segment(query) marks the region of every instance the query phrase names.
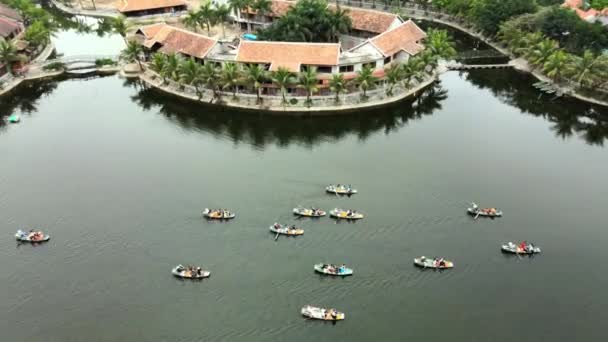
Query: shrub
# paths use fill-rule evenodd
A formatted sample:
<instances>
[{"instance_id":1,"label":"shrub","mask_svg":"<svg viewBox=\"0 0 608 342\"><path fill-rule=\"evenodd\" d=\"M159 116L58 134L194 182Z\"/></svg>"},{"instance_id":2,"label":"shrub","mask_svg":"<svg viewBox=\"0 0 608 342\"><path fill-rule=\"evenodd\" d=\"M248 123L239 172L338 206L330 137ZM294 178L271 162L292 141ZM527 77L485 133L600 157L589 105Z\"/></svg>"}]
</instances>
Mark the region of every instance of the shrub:
<instances>
[{"instance_id":1,"label":"shrub","mask_svg":"<svg viewBox=\"0 0 608 342\"><path fill-rule=\"evenodd\" d=\"M289 101L291 105L296 105L298 104L298 100L295 98L293 98Z\"/></svg>"},{"instance_id":2,"label":"shrub","mask_svg":"<svg viewBox=\"0 0 608 342\"><path fill-rule=\"evenodd\" d=\"M43 66L43 70L47 71L54 70L61 70L65 68L65 64L61 62L54 62Z\"/></svg>"},{"instance_id":3,"label":"shrub","mask_svg":"<svg viewBox=\"0 0 608 342\"><path fill-rule=\"evenodd\" d=\"M98 67L109 65L109 66L113 66L117 65L117 62L109 58L101 58L103 59L99 59L95 60L95 65Z\"/></svg>"}]
</instances>

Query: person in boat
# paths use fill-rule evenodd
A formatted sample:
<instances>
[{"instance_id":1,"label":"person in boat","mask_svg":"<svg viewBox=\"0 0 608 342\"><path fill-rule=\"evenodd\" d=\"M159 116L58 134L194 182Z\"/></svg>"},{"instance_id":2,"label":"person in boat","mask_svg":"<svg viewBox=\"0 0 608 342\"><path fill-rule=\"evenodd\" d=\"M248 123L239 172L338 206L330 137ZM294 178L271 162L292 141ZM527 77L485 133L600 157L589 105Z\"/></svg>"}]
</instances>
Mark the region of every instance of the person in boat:
<instances>
[{"instance_id":1,"label":"person in boat","mask_svg":"<svg viewBox=\"0 0 608 342\"><path fill-rule=\"evenodd\" d=\"M438 263L439 267L445 267L446 263L445 265L445 260L442 258L440 258Z\"/></svg>"},{"instance_id":2,"label":"person in boat","mask_svg":"<svg viewBox=\"0 0 608 342\"><path fill-rule=\"evenodd\" d=\"M526 251L527 244L526 241L522 241L519 246L519 247L522 251Z\"/></svg>"}]
</instances>

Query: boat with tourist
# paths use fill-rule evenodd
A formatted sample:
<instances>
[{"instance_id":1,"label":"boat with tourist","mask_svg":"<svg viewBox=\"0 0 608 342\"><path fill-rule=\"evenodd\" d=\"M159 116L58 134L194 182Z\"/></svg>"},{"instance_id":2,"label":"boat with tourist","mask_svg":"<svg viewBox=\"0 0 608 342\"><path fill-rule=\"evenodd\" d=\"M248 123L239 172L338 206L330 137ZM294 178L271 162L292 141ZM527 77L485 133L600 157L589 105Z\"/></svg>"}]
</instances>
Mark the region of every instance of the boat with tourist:
<instances>
[{"instance_id":1,"label":"boat with tourist","mask_svg":"<svg viewBox=\"0 0 608 342\"><path fill-rule=\"evenodd\" d=\"M231 219L235 218L236 214L226 209L213 209L205 208L203 211L203 216L209 219L217 219L222 220L226 219Z\"/></svg>"},{"instance_id":2,"label":"boat with tourist","mask_svg":"<svg viewBox=\"0 0 608 342\"><path fill-rule=\"evenodd\" d=\"M305 305L301 310L301 314L306 317L312 319L328 321L337 321L345 319L345 314L336 310L332 308L328 309L324 308L316 307L309 305Z\"/></svg>"},{"instance_id":3,"label":"boat with tourist","mask_svg":"<svg viewBox=\"0 0 608 342\"><path fill-rule=\"evenodd\" d=\"M339 266L331 264L320 263L314 265L314 270L319 273L327 275L338 276L349 276L353 274L353 270L347 267L343 264Z\"/></svg>"},{"instance_id":4,"label":"boat with tourist","mask_svg":"<svg viewBox=\"0 0 608 342\"><path fill-rule=\"evenodd\" d=\"M429 258L422 256L418 258L414 258L414 265L424 268L441 269L446 269L453 268L454 266L453 262L442 258Z\"/></svg>"},{"instance_id":5,"label":"boat with tourist","mask_svg":"<svg viewBox=\"0 0 608 342\"><path fill-rule=\"evenodd\" d=\"M15 236L18 241L25 242L35 243L48 241L51 237L49 235L45 234L41 231L30 230L29 232L26 232L22 230L18 230Z\"/></svg>"},{"instance_id":6,"label":"boat with tourist","mask_svg":"<svg viewBox=\"0 0 608 342\"><path fill-rule=\"evenodd\" d=\"M283 225L278 223L274 223L271 227L270 225L270 231L277 234L277 236L279 235L296 236L302 235L304 234L304 230L293 225L287 226L289 225Z\"/></svg>"},{"instance_id":7,"label":"boat with tourist","mask_svg":"<svg viewBox=\"0 0 608 342\"><path fill-rule=\"evenodd\" d=\"M331 184L333 185L328 185L326 188L326 192L331 193L338 195L352 195L358 193L357 189L354 189L351 185L347 185L335 184L337 185Z\"/></svg>"},{"instance_id":8,"label":"boat with tourist","mask_svg":"<svg viewBox=\"0 0 608 342\"><path fill-rule=\"evenodd\" d=\"M320 209L314 207L310 208L309 208L298 207L293 209L293 213L296 215L304 217L322 217L326 215L326 212Z\"/></svg>"},{"instance_id":9,"label":"boat with tourist","mask_svg":"<svg viewBox=\"0 0 608 342\"><path fill-rule=\"evenodd\" d=\"M180 264L173 268L171 272L175 276L180 278L189 279L202 279L210 277L211 272L203 270L200 266L184 266Z\"/></svg>"},{"instance_id":10,"label":"boat with tourist","mask_svg":"<svg viewBox=\"0 0 608 342\"><path fill-rule=\"evenodd\" d=\"M522 241L521 243L517 244L510 242L501 246L501 249L503 252L515 254L522 254L529 255L541 253L541 249L531 243L527 243L526 241Z\"/></svg>"},{"instance_id":11,"label":"boat with tourist","mask_svg":"<svg viewBox=\"0 0 608 342\"><path fill-rule=\"evenodd\" d=\"M486 208L480 209L477 205L477 204L473 202L470 207L466 209L468 213L476 218L480 216L485 217L495 218L496 217L500 217L503 215L502 211L498 210L495 208Z\"/></svg>"},{"instance_id":12,"label":"boat with tourist","mask_svg":"<svg viewBox=\"0 0 608 342\"><path fill-rule=\"evenodd\" d=\"M335 208L329 212L331 217L333 217L339 219L356 220L364 218L363 214L351 209L346 210L338 208Z\"/></svg>"}]
</instances>

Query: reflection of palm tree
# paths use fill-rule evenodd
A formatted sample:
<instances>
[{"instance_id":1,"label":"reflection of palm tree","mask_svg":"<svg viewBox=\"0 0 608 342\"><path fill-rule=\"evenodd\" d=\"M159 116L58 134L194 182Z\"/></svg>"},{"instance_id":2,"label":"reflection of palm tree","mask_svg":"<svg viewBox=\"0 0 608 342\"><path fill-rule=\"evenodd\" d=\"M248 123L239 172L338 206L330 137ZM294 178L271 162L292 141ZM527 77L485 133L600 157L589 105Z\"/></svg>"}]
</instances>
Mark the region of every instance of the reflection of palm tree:
<instances>
[{"instance_id":1,"label":"reflection of palm tree","mask_svg":"<svg viewBox=\"0 0 608 342\"><path fill-rule=\"evenodd\" d=\"M555 124L549 128L554 131L556 136L561 138L564 140L572 135L577 124L579 123L575 115L570 115L566 118L555 116L551 116L547 119Z\"/></svg>"},{"instance_id":2,"label":"reflection of palm tree","mask_svg":"<svg viewBox=\"0 0 608 342\"><path fill-rule=\"evenodd\" d=\"M443 88L439 82L437 82L417 98L416 105L414 109L416 116L419 117L432 114L436 111L442 109L441 102L448 98L447 91Z\"/></svg>"}]
</instances>

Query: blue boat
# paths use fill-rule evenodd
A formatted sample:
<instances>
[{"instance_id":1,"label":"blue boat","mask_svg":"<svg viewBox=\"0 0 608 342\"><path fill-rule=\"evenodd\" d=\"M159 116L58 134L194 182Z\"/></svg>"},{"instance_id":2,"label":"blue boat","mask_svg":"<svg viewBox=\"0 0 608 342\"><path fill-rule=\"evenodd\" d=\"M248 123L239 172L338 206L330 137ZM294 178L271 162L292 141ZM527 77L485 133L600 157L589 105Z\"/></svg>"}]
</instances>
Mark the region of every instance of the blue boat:
<instances>
[{"instance_id":1,"label":"blue boat","mask_svg":"<svg viewBox=\"0 0 608 342\"><path fill-rule=\"evenodd\" d=\"M244 35L243 33L243 38L246 40L253 40L253 41L257 40L257 36L254 34L249 33L245 33Z\"/></svg>"}]
</instances>

